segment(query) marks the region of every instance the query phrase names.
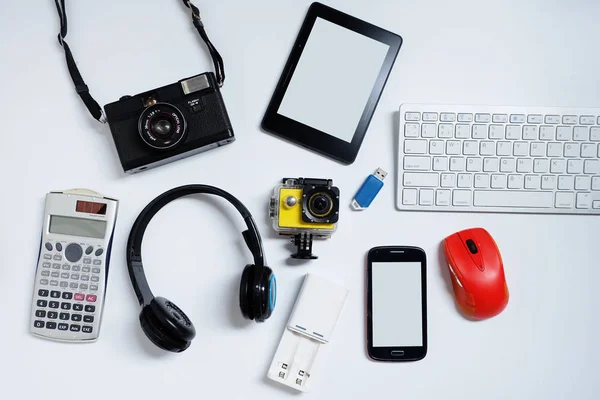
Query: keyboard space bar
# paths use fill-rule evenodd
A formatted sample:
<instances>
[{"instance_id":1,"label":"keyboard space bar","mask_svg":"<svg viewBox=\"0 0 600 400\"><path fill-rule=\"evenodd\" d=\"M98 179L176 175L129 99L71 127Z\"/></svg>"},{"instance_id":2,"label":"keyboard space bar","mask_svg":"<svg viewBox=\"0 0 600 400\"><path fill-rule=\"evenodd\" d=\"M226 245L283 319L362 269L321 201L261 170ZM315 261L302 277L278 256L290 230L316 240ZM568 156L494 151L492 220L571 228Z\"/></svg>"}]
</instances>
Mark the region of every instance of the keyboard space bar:
<instances>
[{"instance_id":1,"label":"keyboard space bar","mask_svg":"<svg viewBox=\"0 0 600 400\"><path fill-rule=\"evenodd\" d=\"M479 207L496 207L519 208L552 208L554 205L554 196L552 192L532 191L474 191L474 206Z\"/></svg>"}]
</instances>

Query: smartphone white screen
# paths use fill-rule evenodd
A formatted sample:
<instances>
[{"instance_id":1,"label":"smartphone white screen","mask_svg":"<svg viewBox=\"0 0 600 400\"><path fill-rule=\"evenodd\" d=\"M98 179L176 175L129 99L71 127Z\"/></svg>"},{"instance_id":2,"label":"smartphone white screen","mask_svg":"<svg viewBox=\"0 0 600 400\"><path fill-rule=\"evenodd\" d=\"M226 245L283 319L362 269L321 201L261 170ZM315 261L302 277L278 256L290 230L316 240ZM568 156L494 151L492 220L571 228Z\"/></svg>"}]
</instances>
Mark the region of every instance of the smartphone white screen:
<instances>
[{"instance_id":1,"label":"smartphone white screen","mask_svg":"<svg viewBox=\"0 0 600 400\"><path fill-rule=\"evenodd\" d=\"M311 32L278 111L282 115L350 143L354 135L389 50L390 46L318 17Z\"/></svg>"},{"instance_id":2,"label":"smartphone white screen","mask_svg":"<svg viewBox=\"0 0 600 400\"><path fill-rule=\"evenodd\" d=\"M372 262L372 297L373 347L416 347L423 346L422 317L422 278L420 262Z\"/></svg>"}]
</instances>

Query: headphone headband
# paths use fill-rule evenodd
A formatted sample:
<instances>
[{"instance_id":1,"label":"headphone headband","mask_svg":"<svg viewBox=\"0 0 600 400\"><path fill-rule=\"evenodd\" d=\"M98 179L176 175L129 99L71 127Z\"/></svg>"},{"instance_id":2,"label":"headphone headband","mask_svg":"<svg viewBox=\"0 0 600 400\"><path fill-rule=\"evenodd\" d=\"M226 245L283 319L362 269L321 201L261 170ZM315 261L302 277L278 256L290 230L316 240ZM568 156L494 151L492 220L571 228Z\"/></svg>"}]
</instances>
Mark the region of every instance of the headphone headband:
<instances>
[{"instance_id":1,"label":"headphone headband","mask_svg":"<svg viewBox=\"0 0 600 400\"><path fill-rule=\"evenodd\" d=\"M144 272L141 254L142 241L146 228L156 213L166 205L178 198L194 194L210 194L224 198L236 208L243 218L248 228L242 234L247 245L254 258L254 264L261 267L265 265L264 255L261 238L255 222L249 210L235 197L229 193L217 187L206 185L194 184L174 188L158 196L144 208L134 223L129 236L126 253L128 270L138 300L141 305L147 305L154 297L149 286Z\"/></svg>"}]
</instances>

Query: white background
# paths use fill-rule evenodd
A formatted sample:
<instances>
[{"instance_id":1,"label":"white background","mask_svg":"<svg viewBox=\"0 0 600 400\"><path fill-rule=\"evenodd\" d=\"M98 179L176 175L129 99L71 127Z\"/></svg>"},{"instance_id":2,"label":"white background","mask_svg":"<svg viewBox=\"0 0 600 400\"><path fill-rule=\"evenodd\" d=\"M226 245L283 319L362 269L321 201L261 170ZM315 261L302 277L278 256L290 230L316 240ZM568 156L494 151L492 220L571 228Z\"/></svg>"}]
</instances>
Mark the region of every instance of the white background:
<instances>
[{"instance_id":1,"label":"white background","mask_svg":"<svg viewBox=\"0 0 600 400\"><path fill-rule=\"evenodd\" d=\"M373 347L391 347L422 346L423 342L422 329L422 297L421 284L422 280L421 271L421 262L383 262L372 264L372 306L373 328Z\"/></svg>"},{"instance_id":2,"label":"white background","mask_svg":"<svg viewBox=\"0 0 600 400\"><path fill-rule=\"evenodd\" d=\"M350 143L352 139L390 47L390 46L332 23L321 18L317 18L278 111L278 113Z\"/></svg>"},{"instance_id":3,"label":"white background","mask_svg":"<svg viewBox=\"0 0 600 400\"><path fill-rule=\"evenodd\" d=\"M345 284L350 293L323 364L324 375L315 376L314 391L306 398L498 399L595 399L599 398L598 361L600 357L600 276L599 259L600 217L531 215L402 213L394 210L394 145L398 105L405 102L600 107L600 56L598 52L600 5L596 0L465 1L337 0L329 4L404 36L404 44L356 162L351 167L339 164L261 132L259 124L310 2L294 0L199 1L210 37L225 58L227 79L223 92L238 141L225 147L133 176L123 175L108 128L92 120L74 92L57 40L58 20L53 2L4 1L0 18L0 103L2 194L0 198L0 309L1 320L0 397L10 399L188 398L259 399L298 398L290 391L264 378L304 275L309 271ZM121 199L101 337L94 345L70 345L36 339L28 333L30 302L42 220L44 196L49 190L87 187ZM211 69L208 54L179 1L68 1L70 22L69 42L94 96L103 104ZM131 224L145 205L164 190L186 183L216 184L239 196L254 213L265 240L266 254L279 279L277 312L262 326L242 320L237 305L238 283L243 266L251 258L242 244L242 222L227 204L200 196L169 205L150 225L144 244L144 261L153 290L179 304L195 322L199 335L184 354L168 354L151 345L138 326L138 307L125 266L125 245ZM424 361L390 364L369 361L365 352L364 287L365 256L371 246L420 245L428 254L429 353ZM490 230L503 254L511 300L505 312L491 320L475 323L463 319L454 305L448 273L440 254L440 241L454 231L480 225ZM342 212L338 230L330 240L314 245L320 260L298 265L287 260L291 248L273 235L267 217L267 202L273 187L283 176L331 177L342 190ZM366 176L379 166L391 173L381 193L368 211L353 213L346 206Z\"/></svg>"}]
</instances>

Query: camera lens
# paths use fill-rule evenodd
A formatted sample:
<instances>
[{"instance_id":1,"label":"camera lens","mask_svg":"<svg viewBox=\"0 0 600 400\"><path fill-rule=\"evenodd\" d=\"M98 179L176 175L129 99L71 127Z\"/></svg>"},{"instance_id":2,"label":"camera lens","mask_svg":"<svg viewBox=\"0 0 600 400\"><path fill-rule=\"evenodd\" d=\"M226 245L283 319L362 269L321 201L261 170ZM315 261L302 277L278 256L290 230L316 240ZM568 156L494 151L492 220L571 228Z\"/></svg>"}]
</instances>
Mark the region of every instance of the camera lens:
<instances>
[{"instance_id":1,"label":"camera lens","mask_svg":"<svg viewBox=\"0 0 600 400\"><path fill-rule=\"evenodd\" d=\"M146 144L155 149L160 150L167 150L172 148L182 141L186 132L186 121L181 111L171 104L163 103L157 103L143 110L139 120L138 129L141 137Z\"/></svg>"},{"instance_id":2,"label":"camera lens","mask_svg":"<svg viewBox=\"0 0 600 400\"><path fill-rule=\"evenodd\" d=\"M333 205L333 200L328 193L318 192L311 196L308 204L308 208L309 212L315 216L320 218L324 217L332 211Z\"/></svg>"}]
</instances>

